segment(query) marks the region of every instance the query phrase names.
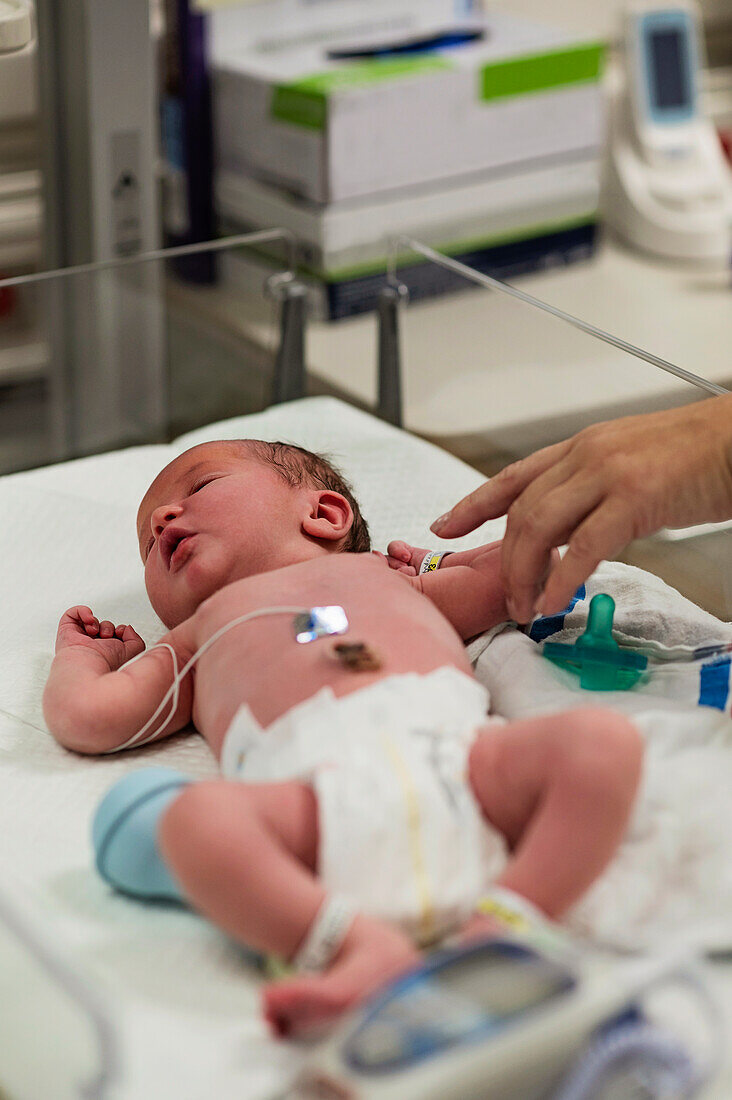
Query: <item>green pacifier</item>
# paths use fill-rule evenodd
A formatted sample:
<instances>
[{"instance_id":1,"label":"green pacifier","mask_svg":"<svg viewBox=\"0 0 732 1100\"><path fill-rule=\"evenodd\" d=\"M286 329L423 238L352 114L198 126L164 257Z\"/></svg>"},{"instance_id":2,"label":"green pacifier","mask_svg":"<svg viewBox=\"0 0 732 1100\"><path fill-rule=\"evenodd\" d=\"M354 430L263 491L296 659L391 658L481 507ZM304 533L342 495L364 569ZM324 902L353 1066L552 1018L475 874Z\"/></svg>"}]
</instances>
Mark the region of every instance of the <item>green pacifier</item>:
<instances>
[{"instance_id":1,"label":"green pacifier","mask_svg":"<svg viewBox=\"0 0 732 1100\"><path fill-rule=\"evenodd\" d=\"M648 662L646 657L630 649L622 649L612 636L612 628L615 603L610 595L599 593L592 598L589 607L587 627L583 635L572 644L544 642L542 653L546 658L580 677L580 686L584 689L595 691L620 691L632 689L637 682L643 678Z\"/></svg>"}]
</instances>

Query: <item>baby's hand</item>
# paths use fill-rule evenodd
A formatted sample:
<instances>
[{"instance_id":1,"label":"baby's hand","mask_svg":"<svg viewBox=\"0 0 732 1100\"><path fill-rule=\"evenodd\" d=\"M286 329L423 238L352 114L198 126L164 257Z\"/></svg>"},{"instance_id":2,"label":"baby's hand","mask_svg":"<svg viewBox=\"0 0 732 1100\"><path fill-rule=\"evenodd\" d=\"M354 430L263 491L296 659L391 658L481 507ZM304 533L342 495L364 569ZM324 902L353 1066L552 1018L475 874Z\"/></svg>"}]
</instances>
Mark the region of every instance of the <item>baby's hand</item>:
<instances>
[{"instance_id":1,"label":"baby's hand","mask_svg":"<svg viewBox=\"0 0 732 1100\"><path fill-rule=\"evenodd\" d=\"M387 546L387 561L390 567L409 576L416 576L424 558L428 551L424 549L416 548L401 540L394 540Z\"/></svg>"},{"instance_id":2,"label":"baby's hand","mask_svg":"<svg viewBox=\"0 0 732 1100\"><path fill-rule=\"evenodd\" d=\"M146 648L142 639L132 627L124 624L117 626L107 620L100 622L88 606L75 606L66 611L60 620L56 641L56 654L64 649L77 646L90 649L99 654L105 659L111 671L115 671Z\"/></svg>"}]
</instances>

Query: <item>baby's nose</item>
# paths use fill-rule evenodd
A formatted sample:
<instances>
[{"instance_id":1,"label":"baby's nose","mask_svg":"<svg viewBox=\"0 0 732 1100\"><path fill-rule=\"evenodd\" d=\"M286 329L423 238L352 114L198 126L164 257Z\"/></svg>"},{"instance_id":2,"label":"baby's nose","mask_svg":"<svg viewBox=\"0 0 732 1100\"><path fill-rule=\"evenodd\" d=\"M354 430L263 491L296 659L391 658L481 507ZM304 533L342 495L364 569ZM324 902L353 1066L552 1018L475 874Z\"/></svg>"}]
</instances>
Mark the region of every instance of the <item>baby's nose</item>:
<instances>
[{"instance_id":1,"label":"baby's nose","mask_svg":"<svg viewBox=\"0 0 732 1100\"><path fill-rule=\"evenodd\" d=\"M156 536L160 534L168 524L174 520L181 514L182 508L178 505L164 505L155 510L152 514L151 520L151 524L153 532Z\"/></svg>"}]
</instances>

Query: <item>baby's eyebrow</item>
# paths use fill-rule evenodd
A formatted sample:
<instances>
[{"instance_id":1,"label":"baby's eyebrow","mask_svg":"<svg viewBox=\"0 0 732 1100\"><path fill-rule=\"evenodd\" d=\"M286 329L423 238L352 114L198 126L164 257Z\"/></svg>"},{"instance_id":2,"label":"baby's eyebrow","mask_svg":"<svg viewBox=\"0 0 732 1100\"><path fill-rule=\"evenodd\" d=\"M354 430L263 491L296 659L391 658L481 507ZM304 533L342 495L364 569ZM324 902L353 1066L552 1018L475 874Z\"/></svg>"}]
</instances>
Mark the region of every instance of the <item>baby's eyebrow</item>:
<instances>
[{"instance_id":1,"label":"baby's eyebrow","mask_svg":"<svg viewBox=\"0 0 732 1100\"><path fill-rule=\"evenodd\" d=\"M202 460L197 462L192 466L186 469L184 473L176 477L170 487L169 491L174 495L175 488L180 484L185 482L200 471L211 466L211 462L206 460ZM137 534L139 544L141 544L150 525L150 518L158 505L155 506L147 510L144 520L139 526ZM167 496L168 492L164 495Z\"/></svg>"}]
</instances>

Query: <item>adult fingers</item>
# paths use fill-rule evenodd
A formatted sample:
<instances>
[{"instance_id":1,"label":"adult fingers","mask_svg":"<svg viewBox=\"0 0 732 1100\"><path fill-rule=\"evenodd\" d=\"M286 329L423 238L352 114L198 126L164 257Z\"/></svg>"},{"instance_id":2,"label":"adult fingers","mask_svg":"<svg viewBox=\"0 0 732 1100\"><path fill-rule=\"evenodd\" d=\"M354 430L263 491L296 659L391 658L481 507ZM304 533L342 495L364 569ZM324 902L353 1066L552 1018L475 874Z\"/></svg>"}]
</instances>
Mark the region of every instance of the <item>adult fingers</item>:
<instances>
[{"instance_id":1,"label":"adult fingers","mask_svg":"<svg viewBox=\"0 0 732 1100\"><path fill-rule=\"evenodd\" d=\"M569 449L571 441L567 440L550 446L506 467L491 479L458 502L451 511L440 517L430 526L433 533L445 538L453 538L469 533L485 521L502 516L525 487L546 470L562 459Z\"/></svg>"},{"instance_id":2,"label":"adult fingers","mask_svg":"<svg viewBox=\"0 0 732 1100\"><path fill-rule=\"evenodd\" d=\"M567 551L562 559L551 568L543 592L537 602L536 612L545 615L555 614L567 605L578 587L586 580L602 561L613 557L634 538L634 526L632 510L627 502L617 498L606 498L578 527L570 539Z\"/></svg>"},{"instance_id":3,"label":"adult fingers","mask_svg":"<svg viewBox=\"0 0 732 1100\"><path fill-rule=\"evenodd\" d=\"M589 507L573 517L573 503L577 497L576 479L583 472L577 471L570 455L555 463L531 482L509 508L502 549L502 578L508 597L516 596L520 587L535 590L533 595L538 596L540 590L537 586L542 572L548 570L548 555L552 548L562 542L573 528L571 521L579 522L585 515ZM530 607L521 602L512 609L530 618L533 613L533 601Z\"/></svg>"},{"instance_id":4,"label":"adult fingers","mask_svg":"<svg viewBox=\"0 0 732 1100\"><path fill-rule=\"evenodd\" d=\"M581 472L544 494L535 505L524 505L524 496L510 509L507 534L508 549L502 552L502 577L510 613L519 622L527 622L534 616L538 599L550 571L552 551L567 540L597 504L600 497L596 483Z\"/></svg>"}]
</instances>

